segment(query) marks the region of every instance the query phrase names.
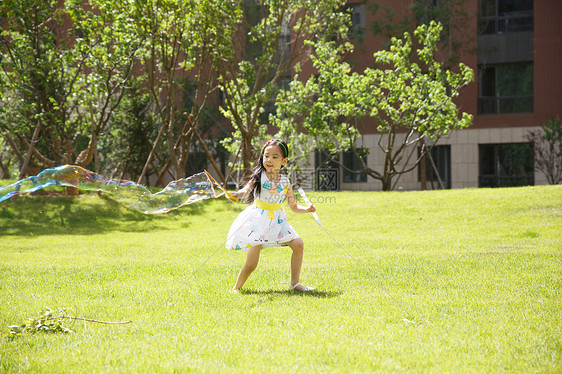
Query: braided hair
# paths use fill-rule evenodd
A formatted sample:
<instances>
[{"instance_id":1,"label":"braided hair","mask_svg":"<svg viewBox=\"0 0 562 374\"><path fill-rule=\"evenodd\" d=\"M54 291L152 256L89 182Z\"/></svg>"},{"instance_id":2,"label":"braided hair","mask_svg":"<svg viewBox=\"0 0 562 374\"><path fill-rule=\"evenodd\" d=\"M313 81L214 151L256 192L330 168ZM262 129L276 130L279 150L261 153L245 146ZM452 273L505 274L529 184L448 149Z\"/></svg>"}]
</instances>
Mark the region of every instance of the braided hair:
<instances>
[{"instance_id":1,"label":"braided hair","mask_svg":"<svg viewBox=\"0 0 562 374\"><path fill-rule=\"evenodd\" d=\"M260 155L252 170L250 177L248 179L248 184L250 185L250 189L243 200L247 203L251 203L254 201L255 197L259 195L261 191L261 175L263 171L267 171L263 165L264 157L264 152L267 147L271 145L277 145L281 151L283 158L288 157L289 153L288 146L284 141L277 139L269 139L264 145L261 150Z\"/></svg>"}]
</instances>

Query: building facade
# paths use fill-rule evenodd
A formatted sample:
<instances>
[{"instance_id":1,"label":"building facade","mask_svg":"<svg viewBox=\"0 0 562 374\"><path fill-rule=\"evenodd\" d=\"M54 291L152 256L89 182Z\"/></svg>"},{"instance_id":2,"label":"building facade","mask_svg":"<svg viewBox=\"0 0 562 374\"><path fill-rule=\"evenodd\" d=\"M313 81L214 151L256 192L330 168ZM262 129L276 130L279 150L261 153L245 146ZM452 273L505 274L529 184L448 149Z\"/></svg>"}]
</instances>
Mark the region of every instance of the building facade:
<instances>
[{"instance_id":1,"label":"building facade","mask_svg":"<svg viewBox=\"0 0 562 374\"><path fill-rule=\"evenodd\" d=\"M426 164L426 188L494 187L545 184L547 179L542 173L534 171L533 149L527 137L530 131L541 127L549 117L562 116L562 3L558 0L468 0L454 2L462 5L463 24L461 30L465 37L458 60L471 67L475 73L475 81L463 89L457 102L461 111L474 115L473 126L451 133L447 137L441 138L431 153L430 162ZM355 41L356 49L351 57L357 70L373 65L373 52L384 48L385 38L373 34L370 27L380 19L382 9L398 18L407 15L421 0L388 1L368 1L347 1L352 13L354 31L362 36ZM381 183L373 178L349 173L335 163L323 163L323 156L317 152L314 158L316 187L320 189L365 190L381 190ZM370 168L382 170L384 155L377 147L380 136L372 124L366 123L362 128L361 144L371 151L365 159ZM417 168L395 180L394 190L421 190L421 171ZM340 160L350 168L357 168L357 161L350 155L342 154ZM428 6L439 4L439 0L423 1Z\"/></svg>"}]
</instances>

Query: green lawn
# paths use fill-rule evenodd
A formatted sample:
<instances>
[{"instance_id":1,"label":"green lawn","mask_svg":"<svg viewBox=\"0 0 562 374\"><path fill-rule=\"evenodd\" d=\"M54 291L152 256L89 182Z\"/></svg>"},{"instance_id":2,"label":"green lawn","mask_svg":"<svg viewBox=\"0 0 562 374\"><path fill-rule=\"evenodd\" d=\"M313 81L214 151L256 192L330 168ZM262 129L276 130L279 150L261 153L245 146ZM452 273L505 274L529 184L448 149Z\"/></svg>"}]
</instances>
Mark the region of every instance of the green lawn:
<instances>
[{"instance_id":1,"label":"green lawn","mask_svg":"<svg viewBox=\"0 0 562 374\"><path fill-rule=\"evenodd\" d=\"M309 215L287 214L306 244L302 283L318 288L316 293L303 294L288 292L290 249L282 248L265 249L258 268L239 295L230 292L246 254L228 251L222 247L232 219L246 206L223 199L199 202L161 216L147 216L128 210L111 200L92 194L73 199L23 196L0 204L0 371L7 372L281 372L553 372L562 372L562 186L504 189L472 189L426 192L349 192L312 194L328 236ZM113 326L84 322L66 322L75 334L26 334L11 340L8 325L19 324L46 308L66 308L66 315L109 321L133 320L131 324Z\"/></svg>"}]
</instances>

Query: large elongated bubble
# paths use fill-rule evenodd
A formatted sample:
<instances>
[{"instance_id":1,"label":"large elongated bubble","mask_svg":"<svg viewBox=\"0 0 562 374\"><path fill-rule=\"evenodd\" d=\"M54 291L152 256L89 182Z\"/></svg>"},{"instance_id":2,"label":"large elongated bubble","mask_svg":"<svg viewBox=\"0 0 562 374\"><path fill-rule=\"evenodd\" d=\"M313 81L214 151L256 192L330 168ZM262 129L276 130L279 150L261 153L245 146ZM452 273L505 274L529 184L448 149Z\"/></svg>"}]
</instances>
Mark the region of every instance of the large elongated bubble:
<instances>
[{"instance_id":1,"label":"large elongated bubble","mask_svg":"<svg viewBox=\"0 0 562 374\"><path fill-rule=\"evenodd\" d=\"M144 186L128 180L105 179L98 174L77 166L65 165L42 171L39 175L20 180L10 185L0 188L0 202L18 194L34 192L49 186L59 186L76 187L82 190L95 191L101 191L111 196L113 199L145 214L153 214L166 213L173 209L205 199L220 197L223 193L221 188L205 171L170 183L159 192L153 193Z\"/></svg>"}]
</instances>

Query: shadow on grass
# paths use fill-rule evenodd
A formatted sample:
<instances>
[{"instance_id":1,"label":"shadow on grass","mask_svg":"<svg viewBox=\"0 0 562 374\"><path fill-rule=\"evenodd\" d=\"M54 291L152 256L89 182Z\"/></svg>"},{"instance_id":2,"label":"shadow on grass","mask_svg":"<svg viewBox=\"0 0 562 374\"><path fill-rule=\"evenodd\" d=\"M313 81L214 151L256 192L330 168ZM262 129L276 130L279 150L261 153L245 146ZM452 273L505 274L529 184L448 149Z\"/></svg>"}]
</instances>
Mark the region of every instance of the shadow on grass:
<instances>
[{"instance_id":1,"label":"shadow on grass","mask_svg":"<svg viewBox=\"0 0 562 374\"><path fill-rule=\"evenodd\" d=\"M244 290L239 291L241 295L247 295L270 296L279 296L292 297L296 296L301 297L331 298L340 296L344 293L340 291L325 291L317 290L305 292L286 290L250 290L252 289Z\"/></svg>"},{"instance_id":2,"label":"shadow on grass","mask_svg":"<svg viewBox=\"0 0 562 374\"><path fill-rule=\"evenodd\" d=\"M82 195L78 197L71 197L42 195L44 196L20 196L13 200L4 201L0 203L0 237L4 235L49 235L74 234L78 235L93 234L116 231L126 231L130 232L145 231L170 227L170 223L187 216L203 214L205 210L204 202L187 205L177 210L164 214L147 215L133 210L105 196ZM189 226L189 220L182 220L182 227Z\"/></svg>"}]
</instances>

